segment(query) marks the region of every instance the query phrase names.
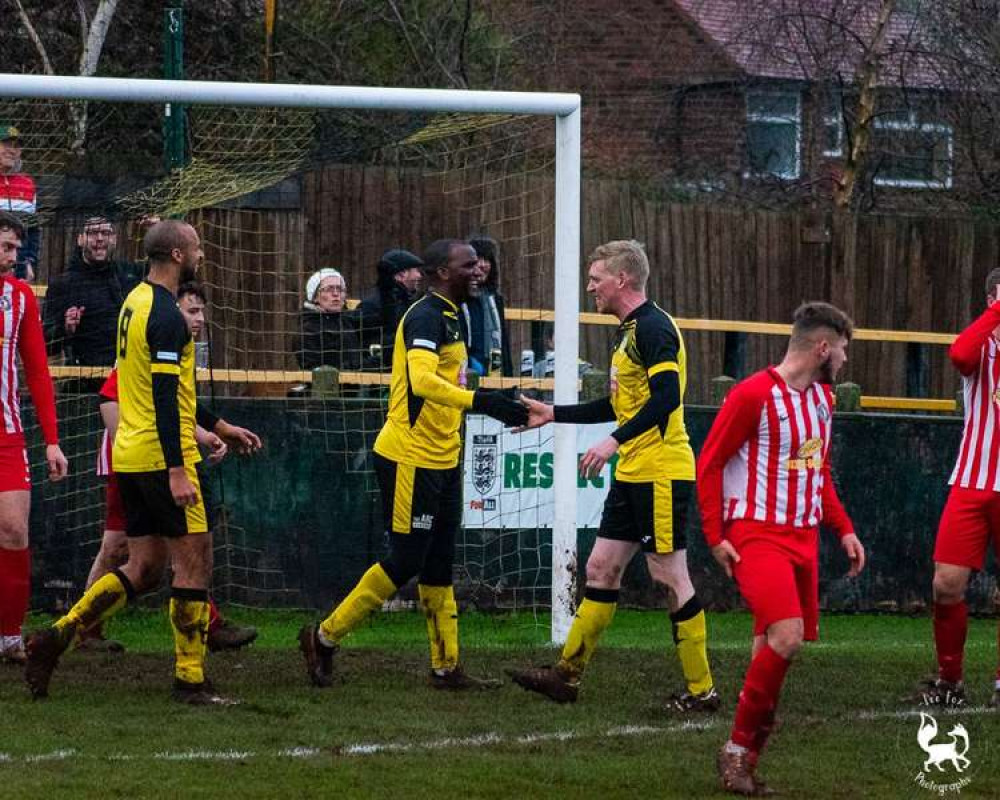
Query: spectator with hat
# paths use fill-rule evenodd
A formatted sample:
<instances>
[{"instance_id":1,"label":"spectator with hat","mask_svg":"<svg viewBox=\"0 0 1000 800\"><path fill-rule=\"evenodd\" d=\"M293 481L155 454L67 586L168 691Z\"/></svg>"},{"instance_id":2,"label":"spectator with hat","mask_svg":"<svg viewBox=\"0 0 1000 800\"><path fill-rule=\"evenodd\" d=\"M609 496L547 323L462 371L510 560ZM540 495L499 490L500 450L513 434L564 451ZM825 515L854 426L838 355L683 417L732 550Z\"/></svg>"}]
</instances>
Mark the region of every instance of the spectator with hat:
<instances>
[{"instance_id":1,"label":"spectator with hat","mask_svg":"<svg viewBox=\"0 0 1000 800\"><path fill-rule=\"evenodd\" d=\"M25 226L25 238L20 249L15 267L15 277L29 281L34 280L41 246L41 231L35 218L37 211L37 189L33 178L22 172L22 153L21 132L16 126L0 122L0 211L12 212Z\"/></svg>"},{"instance_id":2,"label":"spectator with hat","mask_svg":"<svg viewBox=\"0 0 1000 800\"><path fill-rule=\"evenodd\" d=\"M392 349L397 325L403 314L421 293L423 285L422 260L411 252L401 249L391 249L382 253L377 266L377 284L363 299L359 308L359 314L363 343L381 350L381 365L387 369L392 365Z\"/></svg>"},{"instance_id":3,"label":"spectator with hat","mask_svg":"<svg viewBox=\"0 0 1000 800\"><path fill-rule=\"evenodd\" d=\"M300 317L300 331L295 351L296 359L302 369L313 369L319 366L330 366L343 370L358 370L363 366L362 349L357 318L346 310L347 287L345 278L337 269L323 268L312 274L306 284L306 297Z\"/></svg>"}]
</instances>

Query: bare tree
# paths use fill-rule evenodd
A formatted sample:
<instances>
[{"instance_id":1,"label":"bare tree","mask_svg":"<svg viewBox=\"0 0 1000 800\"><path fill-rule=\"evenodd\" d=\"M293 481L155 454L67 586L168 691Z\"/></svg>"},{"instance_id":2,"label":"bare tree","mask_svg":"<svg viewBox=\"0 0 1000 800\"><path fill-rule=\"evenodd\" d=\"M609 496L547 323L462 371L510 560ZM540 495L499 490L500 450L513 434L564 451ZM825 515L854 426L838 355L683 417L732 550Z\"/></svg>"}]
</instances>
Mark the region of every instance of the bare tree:
<instances>
[{"instance_id":1,"label":"bare tree","mask_svg":"<svg viewBox=\"0 0 1000 800\"><path fill-rule=\"evenodd\" d=\"M119 0L99 0L92 16L88 12L85 0L76 0L76 9L79 22L80 53L78 61L78 74L82 76L93 76L97 70L107 34L119 4ZM51 75L55 73L52 60L44 43L21 0L14 0L20 21L37 51L44 72ZM88 122L88 107L86 101L71 104L70 108L73 124L71 150L78 155L84 151Z\"/></svg>"}]
</instances>

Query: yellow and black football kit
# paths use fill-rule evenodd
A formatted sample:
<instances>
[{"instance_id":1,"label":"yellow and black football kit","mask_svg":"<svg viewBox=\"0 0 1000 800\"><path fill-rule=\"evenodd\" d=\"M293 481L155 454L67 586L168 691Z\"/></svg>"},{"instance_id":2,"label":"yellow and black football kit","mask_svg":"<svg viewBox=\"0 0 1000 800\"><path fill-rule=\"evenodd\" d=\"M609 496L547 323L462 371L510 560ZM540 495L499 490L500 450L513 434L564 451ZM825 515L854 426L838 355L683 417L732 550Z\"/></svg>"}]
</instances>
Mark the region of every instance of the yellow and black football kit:
<instances>
[{"instance_id":1,"label":"yellow and black football kit","mask_svg":"<svg viewBox=\"0 0 1000 800\"><path fill-rule=\"evenodd\" d=\"M412 305L401 319L395 337L389 408L387 419L375 442L376 472L380 482L387 530L400 534L442 528L451 529L460 524L462 484L459 464L462 414L472 405L473 393L464 388L467 355L455 304L439 294L429 293Z\"/></svg>"},{"instance_id":2,"label":"yellow and black football kit","mask_svg":"<svg viewBox=\"0 0 1000 800\"><path fill-rule=\"evenodd\" d=\"M208 531L206 515L195 465L201 459L195 439L196 417L203 413L196 402L193 341L174 295L162 285L143 282L128 295L119 316L117 349L120 419L114 442L112 461L117 474L125 510L128 536L162 535L175 536ZM182 466L200 496L197 504L181 508L174 503L169 484L168 468ZM205 420L210 430L214 422Z\"/></svg>"},{"instance_id":3,"label":"yellow and black football kit","mask_svg":"<svg viewBox=\"0 0 1000 800\"><path fill-rule=\"evenodd\" d=\"M452 583L455 535L461 523L462 478L460 465L462 413L473 406L474 393L464 388L467 353L459 325L457 305L441 295L429 292L410 307L398 325L394 346L388 419L376 439L374 460L389 543L389 554L365 573L355 588L318 627L322 642L336 644L412 577L418 575L418 593L427 621L432 670L451 670L458 664L457 608Z\"/></svg>"},{"instance_id":4,"label":"yellow and black football kit","mask_svg":"<svg viewBox=\"0 0 1000 800\"><path fill-rule=\"evenodd\" d=\"M615 474L604 508L598 535L606 538L638 542L646 553L668 553L685 548L684 531L695 479L695 462L683 418L683 398L686 387L686 352L681 334L672 318L652 301L645 301L620 324L614 342L609 379L610 396L579 406L556 406L555 421L574 422L616 421L619 427L611 434L621 444Z\"/></svg>"},{"instance_id":5,"label":"yellow and black football kit","mask_svg":"<svg viewBox=\"0 0 1000 800\"><path fill-rule=\"evenodd\" d=\"M616 334L609 378L610 397L578 406L556 406L555 421L576 422L617 421L618 427L611 435L620 443L618 465L603 511L598 537L638 543L647 554L668 554L685 549L685 527L694 484L695 462L683 419L683 398L686 385L686 352L681 334L672 318L652 301L645 301L624 319ZM557 668L572 678L579 678L615 612L620 590L588 586L570 630ZM690 697L708 697L714 688L706 651L706 617L696 594L669 614L673 635Z\"/></svg>"}]
</instances>

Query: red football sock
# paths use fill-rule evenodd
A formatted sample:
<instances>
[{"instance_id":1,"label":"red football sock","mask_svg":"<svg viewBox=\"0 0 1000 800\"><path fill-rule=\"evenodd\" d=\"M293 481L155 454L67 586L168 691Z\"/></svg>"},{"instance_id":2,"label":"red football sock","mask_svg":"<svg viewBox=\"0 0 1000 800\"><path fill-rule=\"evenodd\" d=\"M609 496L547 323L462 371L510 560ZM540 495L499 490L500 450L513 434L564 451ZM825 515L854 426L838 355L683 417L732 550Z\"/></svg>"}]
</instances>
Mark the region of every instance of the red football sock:
<instances>
[{"instance_id":1,"label":"red football sock","mask_svg":"<svg viewBox=\"0 0 1000 800\"><path fill-rule=\"evenodd\" d=\"M209 624L208 631L212 632L218 629L222 624L223 618L213 598L209 596Z\"/></svg>"},{"instance_id":2,"label":"red football sock","mask_svg":"<svg viewBox=\"0 0 1000 800\"><path fill-rule=\"evenodd\" d=\"M30 551L26 548L17 550L0 548L0 635L11 636L20 635L22 623L27 612L30 598Z\"/></svg>"},{"instance_id":3,"label":"red football sock","mask_svg":"<svg viewBox=\"0 0 1000 800\"><path fill-rule=\"evenodd\" d=\"M935 602L933 626L939 669L939 679L955 684L962 679L963 654L968 625L968 606L963 600L955 604L945 605Z\"/></svg>"},{"instance_id":4,"label":"red football sock","mask_svg":"<svg viewBox=\"0 0 1000 800\"><path fill-rule=\"evenodd\" d=\"M765 643L751 663L740 695L736 714L730 738L733 743L757 753L763 748L772 727L781 688L790 662L778 654Z\"/></svg>"}]
</instances>

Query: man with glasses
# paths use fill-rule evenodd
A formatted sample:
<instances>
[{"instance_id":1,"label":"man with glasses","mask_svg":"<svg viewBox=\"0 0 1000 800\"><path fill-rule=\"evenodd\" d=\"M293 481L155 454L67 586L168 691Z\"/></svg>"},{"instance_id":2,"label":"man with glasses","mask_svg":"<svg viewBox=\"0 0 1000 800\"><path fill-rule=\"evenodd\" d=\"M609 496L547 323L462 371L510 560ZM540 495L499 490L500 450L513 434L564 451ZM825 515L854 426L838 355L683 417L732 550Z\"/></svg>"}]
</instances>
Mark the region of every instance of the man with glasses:
<instances>
[{"instance_id":1,"label":"man with glasses","mask_svg":"<svg viewBox=\"0 0 1000 800\"><path fill-rule=\"evenodd\" d=\"M86 220L77 239L78 248L71 258L66 271L50 283L44 306L43 323L49 356L65 353L66 364L85 366L109 366L114 364L117 318L126 296L140 281L144 270L142 265L114 260L117 241L116 228L106 216L94 216Z\"/></svg>"}]
</instances>

